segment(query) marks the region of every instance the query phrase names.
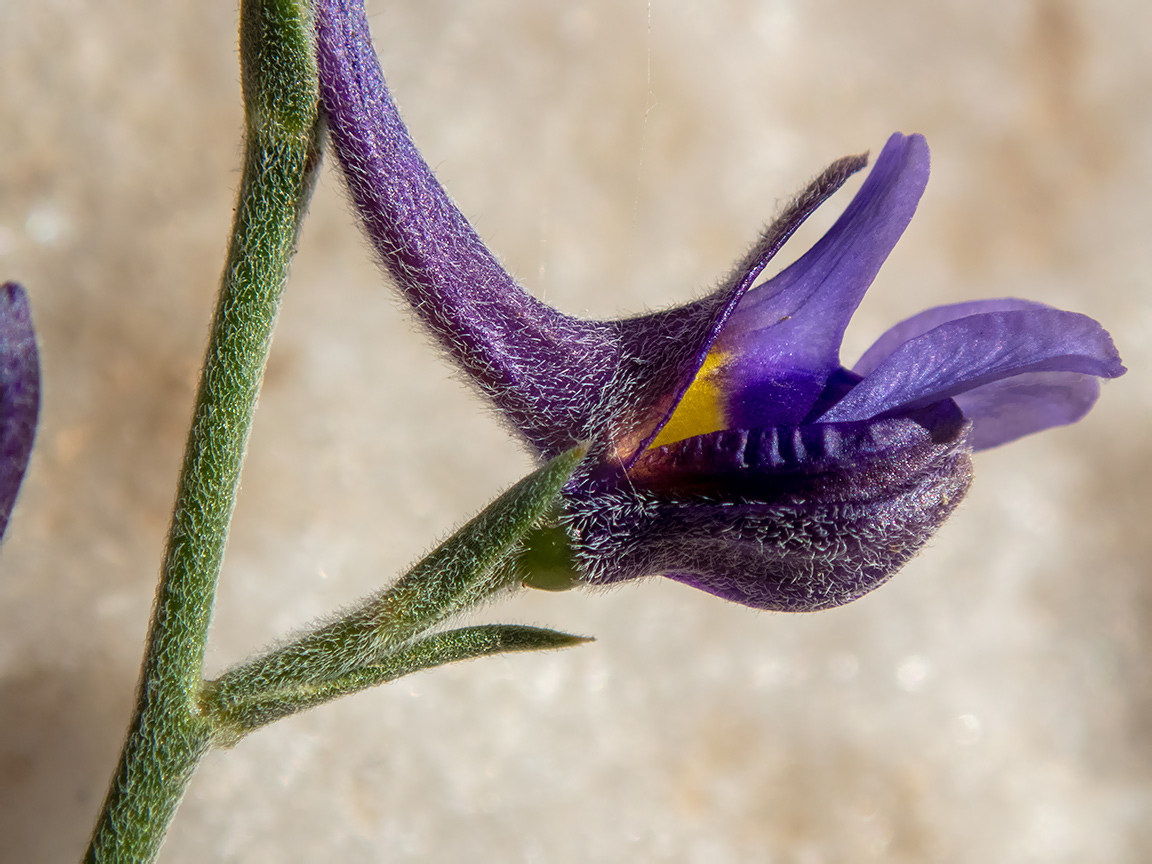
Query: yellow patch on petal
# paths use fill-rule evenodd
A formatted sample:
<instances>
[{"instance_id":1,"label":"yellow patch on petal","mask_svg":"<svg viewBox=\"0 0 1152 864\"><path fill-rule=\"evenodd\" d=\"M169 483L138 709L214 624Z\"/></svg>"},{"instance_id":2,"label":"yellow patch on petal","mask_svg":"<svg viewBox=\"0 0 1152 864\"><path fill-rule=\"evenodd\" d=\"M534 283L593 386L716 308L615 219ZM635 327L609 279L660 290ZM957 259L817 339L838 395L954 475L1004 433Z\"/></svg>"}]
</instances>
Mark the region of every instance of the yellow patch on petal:
<instances>
[{"instance_id":1,"label":"yellow patch on petal","mask_svg":"<svg viewBox=\"0 0 1152 864\"><path fill-rule=\"evenodd\" d=\"M723 352L714 347L707 355L703 364L668 421L653 441L649 449L727 428L724 406L724 394L722 371L729 357Z\"/></svg>"}]
</instances>

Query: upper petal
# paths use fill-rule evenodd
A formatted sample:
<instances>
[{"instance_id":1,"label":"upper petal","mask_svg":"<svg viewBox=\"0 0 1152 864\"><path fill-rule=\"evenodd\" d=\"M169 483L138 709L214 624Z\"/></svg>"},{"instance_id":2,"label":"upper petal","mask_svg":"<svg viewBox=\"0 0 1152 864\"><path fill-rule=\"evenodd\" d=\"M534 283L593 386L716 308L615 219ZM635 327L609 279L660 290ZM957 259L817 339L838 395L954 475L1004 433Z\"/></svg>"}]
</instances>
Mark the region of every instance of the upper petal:
<instances>
[{"instance_id":1,"label":"upper petal","mask_svg":"<svg viewBox=\"0 0 1152 864\"><path fill-rule=\"evenodd\" d=\"M839 367L839 350L845 328L862 298L914 214L929 175L929 151L923 136L895 134L889 139L867 179L836 223L808 252L781 273L743 298L718 338L715 349L725 357L730 425L744 428L800 422L811 409L833 371Z\"/></svg>"},{"instance_id":2,"label":"upper petal","mask_svg":"<svg viewBox=\"0 0 1152 864\"><path fill-rule=\"evenodd\" d=\"M982 313L1055 308L1037 302L1014 298L997 298L943 305L930 308L902 321L890 328L875 341L852 368L860 376L867 376L889 355L905 343L947 322Z\"/></svg>"},{"instance_id":3,"label":"upper petal","mask_svg":"<svg viewBox=\"0 0 1152 864\"><path fill-rule=\"evenodd\" d=\"M613 453L619 465L627 466L680 416L689 393L701 385L702 368L732 313L772 258L805 220L853 174L868 164L865 154L837 159L800 193L766 229L715 292L699 300L676 308L614 322L620 328L621 360L617 376L604 395L602 406L605 415L614 418ZM691 435L725 427L721 424L692 431Z\"/></svg>"},{"instance_id":4,"label":"upper petal","mask_svg":"<svg viewBox=\"0 0 1152 864\"><path fill-rule=\"evenodd\" d=\"M1085 315L1046 308L1033 308L1014 311L985 312L949 321L907 341L886 355L853 390L820 417L821 422L840 422L863 419L899 410L907 410L970 392L1025 373L1058 373L1114 378L1126 371L1108 333L1094 320ZM1011 388L1000 387L970 399L977 440L1003 442L1011 428L1023 435L1062 421L1055 418L1069 415L1052 406L1062 393L1081 403L1090 395L1075 383L1081 379L1054 379L1044 378L1044 387L1014 408L1015 419L987 437L980 430L982 420L994 418L1013 395Z\"/></svg>"}]
</instances>

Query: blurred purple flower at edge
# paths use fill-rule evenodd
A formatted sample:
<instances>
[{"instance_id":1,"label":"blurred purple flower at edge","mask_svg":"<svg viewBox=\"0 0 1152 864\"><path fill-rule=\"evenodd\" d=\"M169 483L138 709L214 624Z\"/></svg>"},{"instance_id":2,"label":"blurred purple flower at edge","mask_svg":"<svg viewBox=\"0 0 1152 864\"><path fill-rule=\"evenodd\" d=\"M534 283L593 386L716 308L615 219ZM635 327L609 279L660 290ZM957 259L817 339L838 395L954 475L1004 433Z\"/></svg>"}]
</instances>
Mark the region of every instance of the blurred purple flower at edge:
<instances>
[{"instance_id":1,"label":"blurred purple flower at edge","mask_svg":"<svg viewBox=\"0 0 1152 864\"><path fill-rule=\"evenodd\" d=\"M26 293L17 283L8 282L0 286L0 538L2 538L26 469L34 440L39 407L39 357Z\"/></svg>"},{"instance_id":2,"label":"blurred purple flower at edge","mask_svg":"<svg viewBox=\"0 0 1152 864\"><path fill-rule=\"evenodd\" d=\"M923 545L965 495L971 480L970 453L1084 417L1099 395L1099 378L1115 378L1126 371L1106 330L1086 316L1019 299L976 301L929 309L886 331L851 370L840 366L839 347L851 315L908 224L928 180L930 155L924 137L893 134L846 211L818 243L780 274L754 286L768 262L806 217L867 162L852 156L834 163L788 207L715 292L681 307L623 320L595 321L568 316L534 299L503 269L441 187L416 149L387 91L369 34L362 0L317 0L314 7L323 110L353 200L383 266L441 344L541 458L550 458L580 442L592 442L588 456L566 488L554 525L547 530L580 581L599 585L658 573L750 607L806 612L847 603L883 583Z\"/></svg>"}]
</instances>

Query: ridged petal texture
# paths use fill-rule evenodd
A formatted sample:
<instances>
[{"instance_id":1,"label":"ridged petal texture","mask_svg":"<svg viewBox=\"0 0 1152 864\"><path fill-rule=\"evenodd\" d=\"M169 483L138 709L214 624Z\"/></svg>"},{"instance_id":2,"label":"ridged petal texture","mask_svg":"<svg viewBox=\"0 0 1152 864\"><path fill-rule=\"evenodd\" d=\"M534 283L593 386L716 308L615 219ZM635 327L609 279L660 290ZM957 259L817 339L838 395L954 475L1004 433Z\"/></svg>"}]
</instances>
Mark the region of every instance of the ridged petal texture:
<instances>
[{"instance_id":1,"label":"ridged petal texture","mask_svg":"<svg viewBox=\"0 0 1152 864\"><path fill-rule=\"evenodd\" d=\"M850 419L904 408L942 398L953 398L974 425L970 440L974 450L987 449L1051 427L1075 422L1085 415L1099 396L1099 378L1115 378L1126 371L1108 333L1092 318L1024 300L1002 299L955 304L929 309L892 327L864 354L853 370L864 378L852 393L824 416L824 420Z\"/></svg>"},{"instance_id":2,"label":"ridged petal texture","mask_svg":"<svg viewBox=\"0 0 1152 864\"><path fill-rule=\"evenodd\" d=\"M964 437L966 426L956 405L945 401L923 411L882 421L720 431L646 451L629 475L610 485L571 491L570 528L580 541L576 548L593 581L608 582L660 573L740 604L783 611L811 611L847 603L883 583L924 544L965 495L971 480L971 465Z\"/></svg>"}]
</instances>

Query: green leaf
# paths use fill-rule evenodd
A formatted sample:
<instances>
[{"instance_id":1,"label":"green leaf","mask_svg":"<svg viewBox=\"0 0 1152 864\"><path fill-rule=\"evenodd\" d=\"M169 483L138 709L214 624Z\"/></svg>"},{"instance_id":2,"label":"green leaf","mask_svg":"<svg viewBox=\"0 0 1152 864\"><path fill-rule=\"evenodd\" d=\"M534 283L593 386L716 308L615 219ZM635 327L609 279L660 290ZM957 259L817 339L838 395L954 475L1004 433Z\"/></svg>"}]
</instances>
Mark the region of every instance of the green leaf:
<instances>
[{"instance_id":1,"label":"green leaf","mask_svg":"<svg viewBox=\"0 0 1152 864\"><path fill-rule=\"evenodd\" d=\"M249 732L282 718L345 695L357 692L423 670L463 660L504 653L559 649L587 642L591 639L546 629L514 625L484 625L457 629L431 635L392 653L381 663L366 666L334 679L310 681L285 681L281 686L246 694L233 691L227 700L221 699L218 684L213 682L204 693L203 703L217 730L216 744L228 746Z\"/></svg>"},{"instance_id":2,"label":"green leaf","mask_svg":"<svg viewBox=\"0 0 1152 864\"><path fill-rule=\"evenodd\" d=\"M232 731L251 728L240 706L263 704L293 706L287 714L397 676L389 671L396 662L404 669L405 657L419 648L436 653L466 644L461 635L439 643L448 633L412 644L412 640L459 612L472 607L519 580L517 560L524 536L545 518L586 449L578 447L560 456L516 484L410 570L395 585L336 619L262 656L249 660L204 687L200 701L210 717L227 718L225 725ZM503 639L525 639L506 630ZM413 668L423 668L456 658L452 657ZM234 710L240 711L240 719L231 717ZM533 650L529 647L498 650Z\"/></svg>"}]
</instances>

